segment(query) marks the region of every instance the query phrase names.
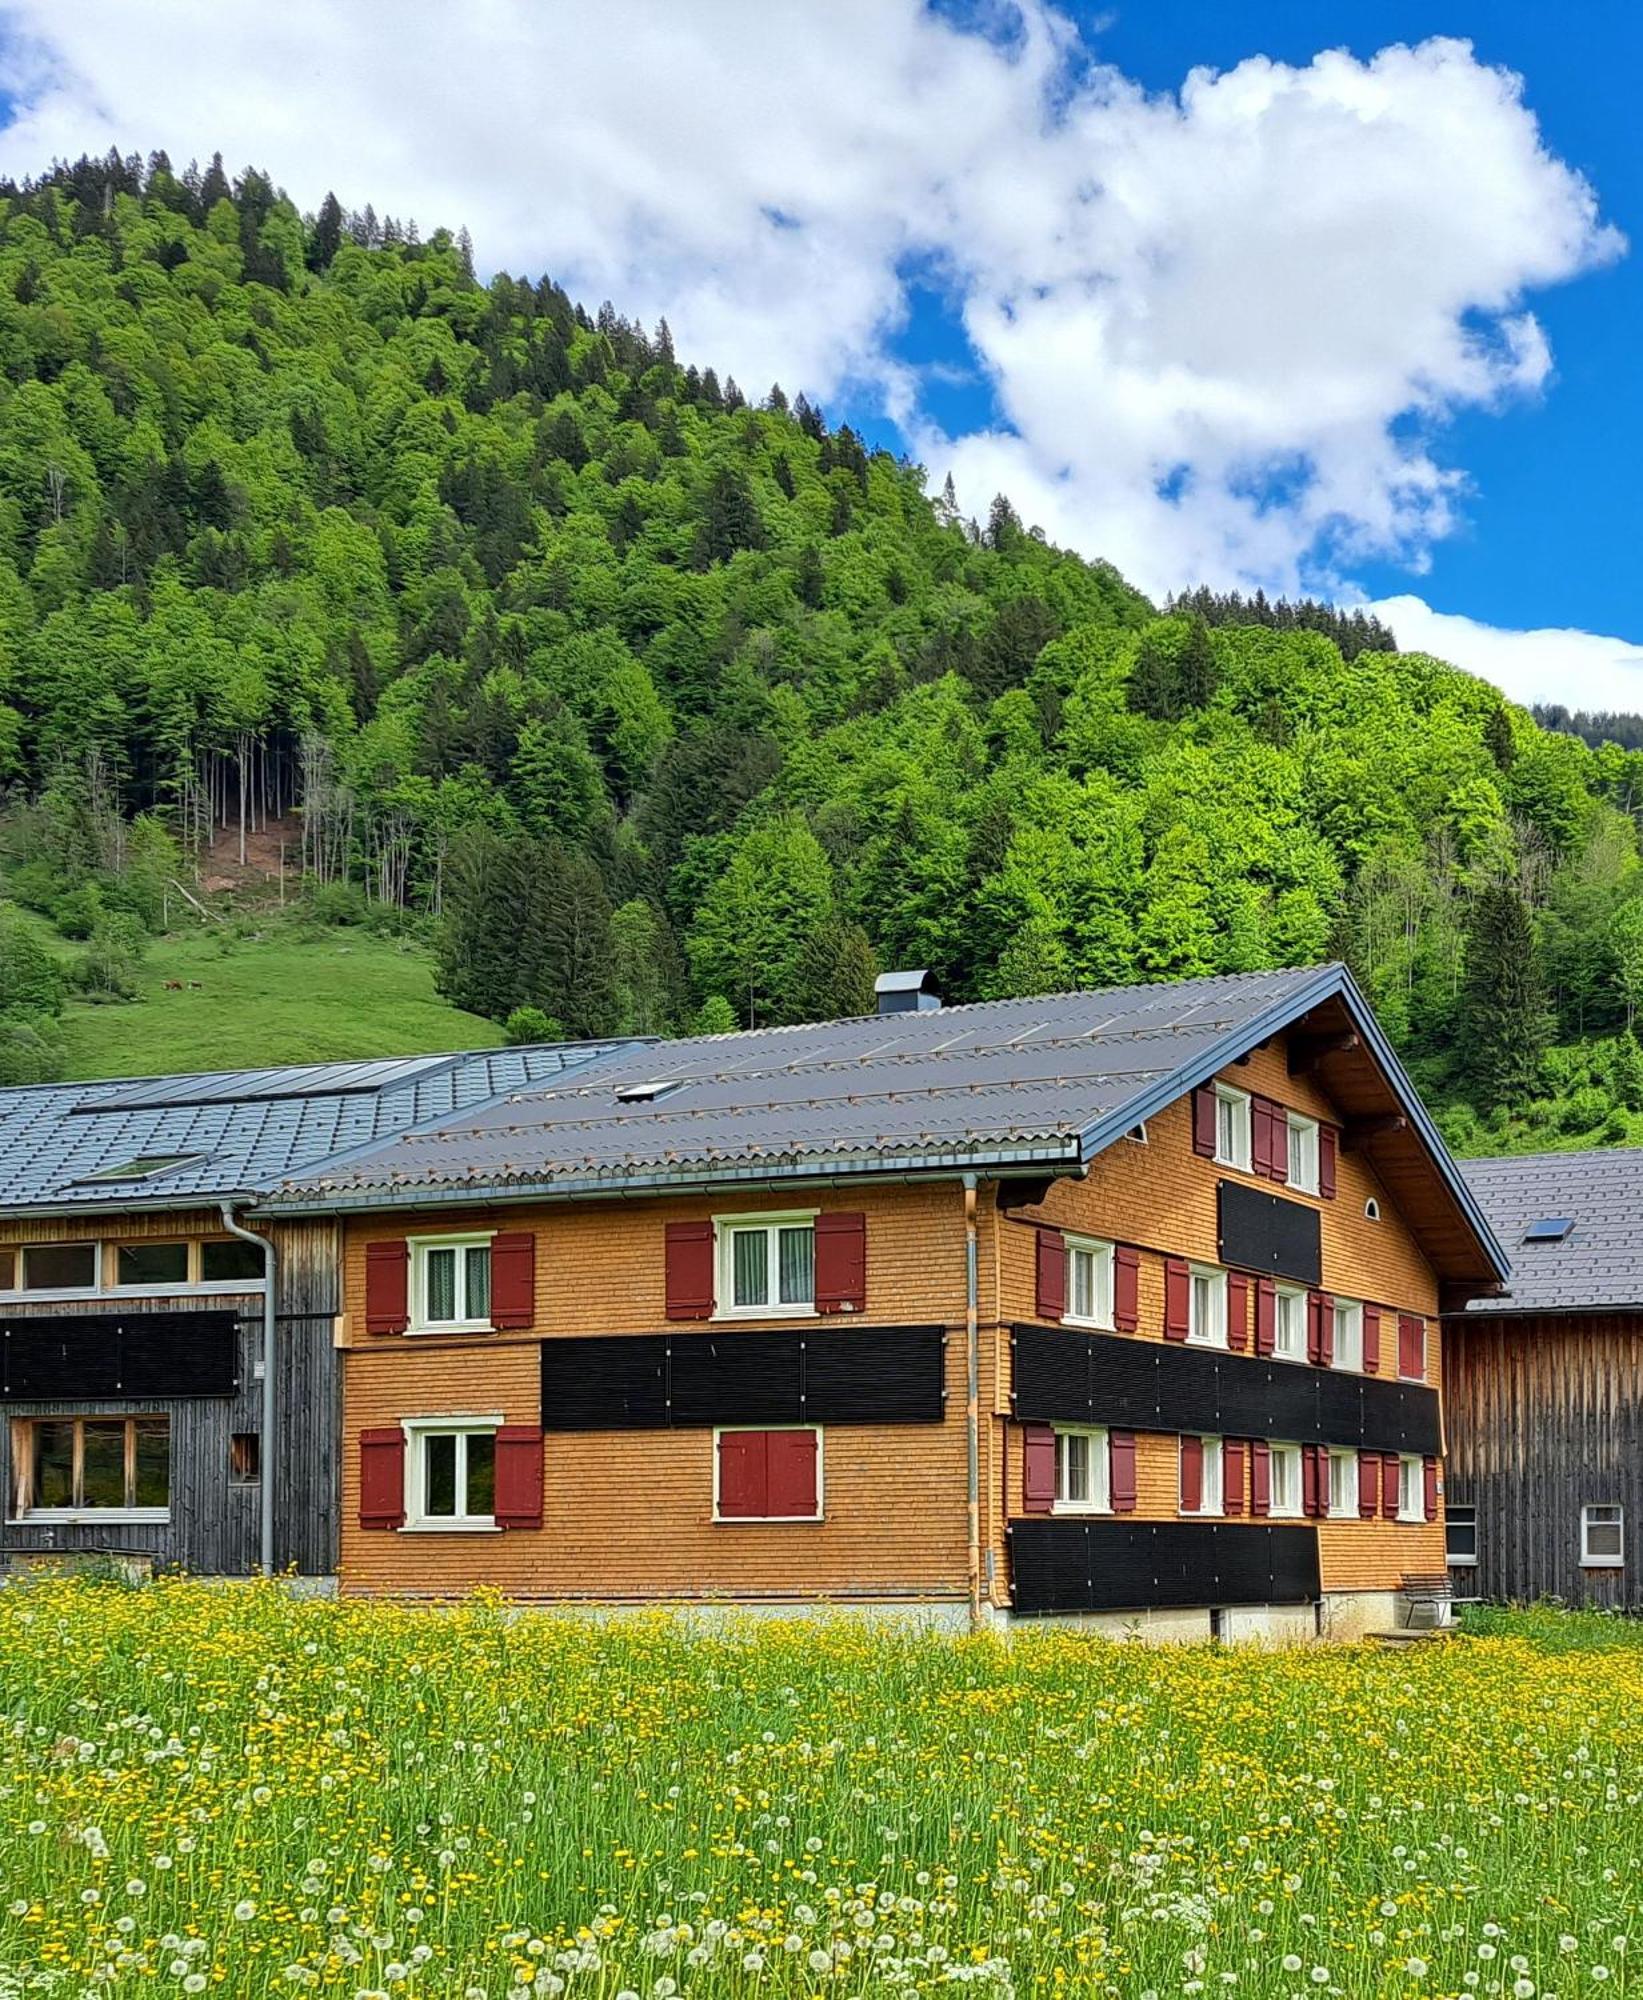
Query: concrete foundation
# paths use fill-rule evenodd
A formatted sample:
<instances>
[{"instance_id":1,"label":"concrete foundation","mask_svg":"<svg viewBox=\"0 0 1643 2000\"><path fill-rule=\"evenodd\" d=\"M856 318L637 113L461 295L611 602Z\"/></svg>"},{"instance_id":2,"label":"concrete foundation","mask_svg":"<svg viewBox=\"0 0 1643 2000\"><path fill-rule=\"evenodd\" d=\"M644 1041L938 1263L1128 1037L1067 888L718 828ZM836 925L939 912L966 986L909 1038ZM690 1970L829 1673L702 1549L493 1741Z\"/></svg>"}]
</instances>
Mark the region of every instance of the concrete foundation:
<instances>
[{"instance_id":1,"label":"concrete foundation","mask_svg":"<svg viewBox=\"0 0 1643 2000\"><path fill-rule=\"evenodd\" d=\"M1320 1636L1331 1641L1348 1641L1360 1639L1370 1634L1403 1628L1407 1621L1405 1604L1397 1591L1363 1591L1359 1592L1326 1594L1321 1603L1318 1622Z\"/></svg>"}]
</instances>

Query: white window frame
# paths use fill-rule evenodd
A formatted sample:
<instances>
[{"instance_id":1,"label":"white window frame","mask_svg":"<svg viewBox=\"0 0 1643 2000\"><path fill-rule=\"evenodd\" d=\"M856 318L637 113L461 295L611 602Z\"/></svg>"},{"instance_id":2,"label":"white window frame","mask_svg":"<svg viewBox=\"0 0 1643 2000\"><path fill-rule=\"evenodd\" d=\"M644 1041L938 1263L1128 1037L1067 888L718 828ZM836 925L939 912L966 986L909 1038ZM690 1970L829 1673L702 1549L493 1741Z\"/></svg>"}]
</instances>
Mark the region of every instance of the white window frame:
<instances>
[{"instance_id":1,"label":"white window frame","mask_svg":"<svg viewBox=\"0 0 1643 2000\"><path fill-rule=\"evenodd\" d=\"M12 1484L7 1513L8 1525L167 1525L171 1517L170 1503L160 1507L125 1505L110 1507L97 1506L33 1507L27 1498L33 1484L33 1427L39 1423L121 1422L129 1425L141 1418L165 1418L167 1425L167 1484L169 1497L171 1473L170 1455L174 1429L167 1412L158 1410L136 1412L91 1410L59 1414L53 1411L14 1419L11 1432ZM83 1448L77 1441L74 1460L78 1471ZM27 1432L26 1444L18 1433Z\"/></svg>"},{"instance_id":2,"label":"white window frame","mask_svg":"<svg viewBox=\"0 0 1643 2000\"><path fill-rule=\"evenodd\" d=\"M465 1251L476 1247L490 1248L497 1233L493 1230L409 1237L411 1318L408 1333L438 1335L492 1330L493 1323L489 1313L482 1319L461 1314L449 1320L433 1321L428 1318L428 1261L430 1252L448 1249L458 1252L455 1261L458 1304L466 1307L467 1276Z\"/></svg>"},{"instance_id":3,"label":"white window frame","mask_svg":"<svg viewBox=\"0 0 1643 2000\"><path fill-rule=\"evenodd\" d=\"M500 1414L449 1415L402 1419L402 1427L406 1440L406 1461L403 1533L499 1533L494 1515L429 1516L426 1510L426 1476L425 1445L430 1436L454 1435L459 1439L456 1470L459 1487L466 1501L467 1471L466 1439L475 1434L495 1436L505 1422Z\"/></svg>"},{"instance_id":4,"label":"white window frame","mask_svg":"<svg viewBox=\"0 0 1643 2000\"><path fill-rule=\"evenodd\" d=\"M1055 1427L1056 1453L1056 1492L1053 1508L1055 1514L1076 1515L1103 1514L1111 1512L1109 1434L1105 1428L1075 1425L1059 1426ZM1066 1497L1067 1459L1064 1442L1072 1437L1087 1440L1089 1447L1089 1496L1082 1500Z\"/></svg>"},{"instance_id":5,"label":"white window frame","mask_svg":"<svg viewBox=\"0 0 1643 2000\"><path fill-rule=\"evenodd\" d=\"M1364 1304L1356 1299L1336 1297L1333 1302L1331 1366L1344 1372L1364 1373ZM1344 1359L1344 1345L1342 1336L1343 1318L1347 1327L1352 1330L1355 1346L1355 1360Z\"/></svg>"},{"instance_id":6,"label":"white window frame","mask_svg":"<svg viewBox=\"0 0 1643 2000\"><path fill-rule=\"evenodd\" d=\"M1425 1496L1424 1462L1419 1456L1404 1454L1399 1457L1398 1521L1408 1523L1425 1521Z\"/></svg>"},{"instance_id":7,"label":"white window frame","mask_svg":"<svg viewBox=\"0 0 1643 2000\"><path fill-rule=\"evenodd\" d=\"M1360 1484L1359 1455L1355 1450L1329 1446L1327 1453L1327 1518L1334 1520L1359 1519ZM1337 1507L1336 1476L1338 1467L1343 1468L1342 1475L1346 1504Z\"/></svg>"},{"instance_id":8,"label":"white window frame","mask_svg":"<svg viewBox=\"0 0 1643 2000\"><path fill-rule=\"evenodd\" d=\"M1446 1563L1448 1567L1476 1568L1478 1564L1478 1527L1476 1506L1468 1503L1445 1503ZM1468 1527L1472 1530L1472 1553L1458 1554L1447 1545L1450 1532L1455 1527Z\"/></svg>"},{"instance_id":9,"label":"white window frame","mask_svg":"<svg viewBox=\"0 0 1643 2000\"><path fill-rule=\"evenodd\" d=\"M1212 1086L1217 1103L1216 1122L1215 1163L1246 1173L1253 1171L1253 1137L1252 1100L1250 1094L1225 1084L1217 1083ZM1232 1150L1223 1151L1223 1107L1231 1110Z\"/></svg>"},{"instance_id":10,"label":"white window frame","mask_svg":"<svg viewBox=\"0 0 1643 2000\"><path fill-rule=\"evenodd\" d=\"M1307 1363L1307 1324L1308 1296L1304 1287L1279 1284L1274 1288L1274 1358L1303 1364ZM1284 1345L1285 1308L1286 1304L1293 1308L1293 1345Z\"/></svg>"},{"instance_id":11,"label":"white window frame","mask_svg":"<svg viewBox=\"0 0 1643 2000\"><path fill-rule=\"evenodd\" d=\"M1304 1517L1304 1500L1302 1447L1298 1444L1285 1442L1272 1442L1268 1444L1269 1462L1269 1495L1268 1518L1297 1519ZM1290 1467L1291 1498L1285 1503L1279 1504L1277 1467L1281 1461Z\"/></svg>"},{"instance_id":12,"label":"white window frame","mask_svg":"<svg viewBox=\"0 0 1643 2000\"><path fill-rule=\"evenodd\" d=\"M1581 1510L1581 1567L1623 1568L1625 1564L1625 1509L1620 1503L1586 1503ZM1592 1553L1589 1534L1594 1526L1617 1529L1619 1545L1618 1552L1611 1554ZM1593 1521L1594 1514L1613 1516L1613 1520Z\"/></svg>"},{"instance_id":13,"label":"white window frame","mask_svg":"<svg viewBox=\"0 0 1643 2000\"><path fill-rule=\"evenodd\" d=\"M93 1238L78 1236L54 1242L20 1241L4 1246L13 1255L13 1285L0 1289L0 1303L44 1304L106 1298L122 1301L201 1296L210 1297L260 1294L267 1288L265 1275L238 1280L205 1281L200 1275L205 1238L169 1236ZM94 1255L94 1282L88 1286L25 1288L20 1283L24 1257L28 1249L48 1249L91 1242ZM187 1278L177 1282L123 1285L115 1281L119 1248L184 1241L188 1251Z\"/></svg>"},{"instance_id":14,"label":"white window frame","mask_svg":"<svg viewBox=\"0 0 1643 2000\"><path fill-rule=\"evenodd\" d=\"M1186 1518L1218 1518L1224 1515L1224 1439L1218 1435L1183 1434L1181 1442L1182 1451L1188 1436L1197 1437L1202 1449L1202 1474L1201 1505L1194 1511L1180 1506L1180 1458L1178 1452L1177 1495L1178 1512Z\"/></svg>"},{"instance_id":15,"label":"white window frame","mask_svg":"<svg viewBox=\"0 0 1643 2000\"><path fill-rule=\"evenodd\" d=\"M713 1473L712 1502L712 1519L715 1524L747 1526L769 1523L821 1523L825 1518L825 1427L816 1423L748 1423L714 1427L712 1434ZM816 1504L814 1513L797 1515L724 1515L720 1507L720 1439L726 1435L746 1434L750 1432L763 1434L778 1432L811 1432L816 1438Z\"/></svg>"},{"instance_id":16,"label":"white window frame","mask_svg":"<svg viewBox=\"0 0 1643 2000\"><path fill-rule=\"evenodd\" d=\"M1067 1265L1067 1308L1062 1317L1066 1323L1088 1326L1109 1331L1114 1329L1115 1244L1107 1241L1069 1234L1065 1238ZM1072 1310L1074 1291L1074 1259L1087 1256L1091 1261L1092 1311L1086 1315Z\"/></svg>"},{"instance_id":17,"label":"white window frame","mask_svg":"<svg viewBox=\"0 0 1643 2000\"><path fill-rule=\"evenodd\" d=\"M1286 1185L1292 1190L1315 1196L1320 1193L1320 1128L1317 1120L1289 1110L1285 1115L1287 1128L1287 1154Z\"/></svg>"},{"instance_id":18,"label":"white window frame","mask_svg":"<svg viewBox=\"0 0 1643 2000\"><path fill-rule=\"evenodd\" d=\"M810 1300L784 1303L774 1300L758 1305L739 1306L734 1303L734 1239L740 1232L762 1228L767 1234L767 1274L772 1291L779 1289L779 1246L775 1238L779 1229L808 1226L813 1234L819 1210L813 1209L721 1215L714 1216L716 1303L713 1319L766 1319L815 1317L814 1282L814 1244L812 1251L812 1284ZM783 1426L732 1426L738 1429L769 1429Z\"/></svg>"},{"instance_id":19,"label":"white window frame","mask_svg":"<svg viewBox=\"0 0 1643 2000\"><path fill-rule=\"evenodd\" d=\"M1187 1339L1189 1344L1224 1349L1228 1346L1227 1272L1221 1267L1202 1264L1188 1264L1188 1320ZM1200 1281L1210 1281L1212 1305L1208 1330L1202 1326L1198 1303Z\"/></svg>"}]
</instances>

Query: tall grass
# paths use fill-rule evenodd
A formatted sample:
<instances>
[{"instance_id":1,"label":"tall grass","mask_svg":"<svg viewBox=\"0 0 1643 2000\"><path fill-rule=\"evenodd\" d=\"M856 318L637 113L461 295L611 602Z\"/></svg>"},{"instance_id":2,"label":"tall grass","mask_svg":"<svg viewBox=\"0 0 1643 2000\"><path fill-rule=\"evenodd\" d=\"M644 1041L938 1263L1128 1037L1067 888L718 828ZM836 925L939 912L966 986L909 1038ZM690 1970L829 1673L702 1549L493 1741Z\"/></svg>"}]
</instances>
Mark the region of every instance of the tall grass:
<instances>
[{"instance_id":1,"label":"tall grass","mask_svg":"<svg viewBox=\"0 0 1643 2000\"><path fill-rule=\"evenodd\" d=\"M596 1627L472 1601L445 1613L166 1582L137 1591L56 1579L0 1592L0 1992L468 1995L858 1994L978 1986L997 1993L1562 1996L1627 1990L1643 1889L1643 1650L1555 1650L1510 1632L1392 1655L1356 1648L1264 1652L1146 1648L1033 1632L1008 1645L798 1622L695 1637L662 1620Z\"/></svg>"}]
</instances>

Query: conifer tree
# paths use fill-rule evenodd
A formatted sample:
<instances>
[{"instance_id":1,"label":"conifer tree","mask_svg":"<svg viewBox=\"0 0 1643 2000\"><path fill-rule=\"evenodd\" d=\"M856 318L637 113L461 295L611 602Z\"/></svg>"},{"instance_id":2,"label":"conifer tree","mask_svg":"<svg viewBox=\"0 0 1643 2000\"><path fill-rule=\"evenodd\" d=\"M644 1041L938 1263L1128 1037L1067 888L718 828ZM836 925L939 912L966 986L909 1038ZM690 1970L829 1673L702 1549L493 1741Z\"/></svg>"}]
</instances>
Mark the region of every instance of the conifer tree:
<instances>
[{"instance_id":1,"label":"conifer tree","mask_svg":"<svg viewBox=\"0 0 1643 2000\"><path fill-rule=\"evenodd\" d=\"M1532 918L1524 898L1513 883L1500 881L1484 886L1473 898L1466 934L1465 968L1457 1026L1457 1069L1479 1103L1490 1110L1524 1100L1534 1093L1549 1027Z\"/></svg>"}]
</instances>

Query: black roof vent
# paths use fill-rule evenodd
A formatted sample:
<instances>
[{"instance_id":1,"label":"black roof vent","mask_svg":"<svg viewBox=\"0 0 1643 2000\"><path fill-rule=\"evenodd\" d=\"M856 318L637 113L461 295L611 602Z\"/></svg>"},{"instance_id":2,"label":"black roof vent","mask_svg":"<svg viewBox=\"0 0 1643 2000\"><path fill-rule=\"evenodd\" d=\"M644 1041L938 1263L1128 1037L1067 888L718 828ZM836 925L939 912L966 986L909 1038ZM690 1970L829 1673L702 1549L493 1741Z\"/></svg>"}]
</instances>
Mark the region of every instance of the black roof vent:
<instances>
[{"instance_id":1,"label":"black roof vent","mask_svg":"<svg viewBox=\"0 0 1643 2000\"><path fill-rule=\"evenodd\" d=\"M1529 1225L1522 1240L1525 1244L1562 1242L1571 1234L1574 1218L1564 1217L1539 1218Z\"/></svg>"},{"instance_id":2,"label":"black roof vent","mask_svg":"<svg viewBox=\"0 0 1643 2000\"><path fill-rule=\"evenodd\" d=\"M931 1011L939 1009L942 1003L931 983L931 974L926 969L885 972L874 981L878 1015L884 1015L910 1011Z\"/></svg>"}]
</instances>

